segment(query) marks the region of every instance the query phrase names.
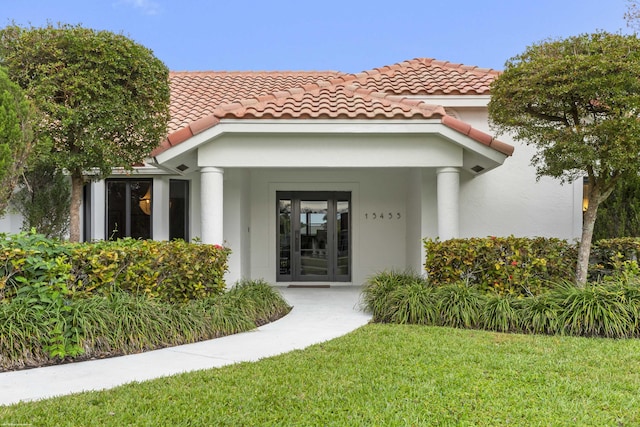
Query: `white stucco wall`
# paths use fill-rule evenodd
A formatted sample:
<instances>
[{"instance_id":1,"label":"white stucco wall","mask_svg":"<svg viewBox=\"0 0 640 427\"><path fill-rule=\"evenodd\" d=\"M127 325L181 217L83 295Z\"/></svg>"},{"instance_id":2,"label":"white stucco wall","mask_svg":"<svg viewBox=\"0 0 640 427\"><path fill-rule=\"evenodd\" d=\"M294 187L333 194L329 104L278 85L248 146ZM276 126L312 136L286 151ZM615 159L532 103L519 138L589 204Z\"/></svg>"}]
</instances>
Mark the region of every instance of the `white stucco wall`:
<instances>
[{"instance_id":1,"label":"white stucco wall","mask_svg":"<svg viewBox=\"0 0 640 427\"><path fill-rule=\"evenodd\" d=\"M7 212L4 216L0 217L0 233L19 233L22 225L22 216L17 213Z\"/></svg>"},{"instance_id":2,"label":"white stucco wall","mask_svg":"<svg viewBox=\"0 0 640 427\"><path fill-rule=\"evenodd\" d=\"M480 176L472 177L468 174L461 174L460 237L485 236L489 235L504 236L512 235L534 237L534 236L555 237L571 240L580 237L582 183L560 185L559 181L546 177L537 181L535 171L531 164L531 159L535 152L534 148L514 141L507 135L500 135L499 140L515 146L515 152L502 166ZM465 109L457 108L460 119L483 131L491 133L487 120L487 112L479 108Z\"/></svg>"}]
</instances>

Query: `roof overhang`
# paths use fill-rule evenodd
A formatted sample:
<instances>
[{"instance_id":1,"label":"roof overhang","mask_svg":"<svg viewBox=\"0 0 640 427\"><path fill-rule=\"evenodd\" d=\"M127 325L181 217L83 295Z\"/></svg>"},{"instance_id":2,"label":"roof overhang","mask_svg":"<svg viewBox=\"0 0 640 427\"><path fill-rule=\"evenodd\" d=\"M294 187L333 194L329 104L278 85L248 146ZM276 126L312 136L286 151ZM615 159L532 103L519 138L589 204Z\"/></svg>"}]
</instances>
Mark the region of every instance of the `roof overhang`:
<instances>
[{"instance_id":1,"label":"roof overhang","mask_svg":"<svg viewBox=\"0 0 640 427\"><path fill-rule=\"evenodd\" d=\"M225 146L225 155L235 149L236 145L229 144L230 136L236 136L237 150L244 150L242 155L219 157L221 164L209 164L212 157L208 156L207 165L223 167L250 167L267 166L290 167L294 165L309 167L376 167L393 166L422 167L452 166L461 167L474 175L486 172L502 164L508 156L503 153L443 124L441 119L410 120L298 119L255 119L222 119L218 124L156 155L153 160L160 167L170 170L185 166L191 171L204 164L199 160L198 151L205 150L211 154L218 140L220 147ZM269 153L268 140L275 141L286 138L277 138L278 135L296 139L301 142L307 140L316 147L324 141L339 140L343 142L366 140L370 137L377 140L387 138L386 152L381 151L369 161L352 156L350 165L335 163L337 157L329 158L301 156L305 161L291 160L303 144L289 145L292 154L280 163L260 162L255 158ZM451 152L456 149L460 153L457 157L453 155L434 156L435 150ZM341 149L346 144L337 144L335 149ZM260 137L266 141L260 146ZM405 141L396 145L394 141ZM251 141L251 147L247 146L247 141ZM256 147L263 152L257 154ZM360 150L368 147L360 145ZM406 150L404 158L401 151Z\"/></svg>"}]
</instances>

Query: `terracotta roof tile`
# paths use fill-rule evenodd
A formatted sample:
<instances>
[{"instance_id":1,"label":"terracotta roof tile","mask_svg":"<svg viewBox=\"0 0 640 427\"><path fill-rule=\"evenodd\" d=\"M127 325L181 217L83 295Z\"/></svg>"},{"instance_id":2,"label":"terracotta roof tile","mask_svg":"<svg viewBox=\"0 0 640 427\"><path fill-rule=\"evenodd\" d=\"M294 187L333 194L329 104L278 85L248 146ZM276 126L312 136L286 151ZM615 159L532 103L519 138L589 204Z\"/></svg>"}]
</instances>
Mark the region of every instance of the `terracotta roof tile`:
<instances>
[{"instance_id":1,"label":"terracotta roof tile","mask_svg":"<svg viewBox=\"0 0 640 427\"><path fill-rule=\"evenodd\" d=\"M314 83L319 79L326 79L338 76L343 73L330 71L319 72L226 72L210 71L212 72L170 72L171 95L169 132L175 131L200 118L210 115L218 106L236 101L269 95L274 92Z\"/></svg>"},{"instance_id":2,"label":"terracotta roof tile","mask_svg":"<svg viewBox=\"0 0 640 427\"><path fill-rule=\"evenodd\" d=\"M217 124L220 119L319 119L323 118L340 119L423 119L440 118L445 125L501 152L510 155L514 148L495 140L489 135L474 129L467 124L446 115L442 106L429 105L417 99L405 98L409 96L436 94L488 94L490 82L500 74L496 71L429 59L416 59L355 74L346 74L332 71L320 72L174 72L170 73L171 95L169 137L151 154L156 155Z\"/></svg>"},{"instance_id":3,"label":"terracotta roof tile","mask_svg":"<svg viewBox=\"0 0 640 427\"><path fill-rule=\"evenodd\" d=\"M398 94L425 95L460 94L488 95L491 82L501 73L499 71L426 58L417 58L412 60L403 62L366 72L350 75L354 80L363 86L380 91Z\"/></svg>"},{"instance_id":4,"label":"terracotta roof tile","mask_svg":"<svg viewBox=\"0 0 640 427\"><path fill-rule=\"evenodd\" d=\"M375 118L379 119L442 118L445 114L443 107L428 105L422 102L414 103L405 103L390 99L388 95L383 93L376 93L353 86L337 85L319 86L312 90L292 93L285 91L274 93L272 98L247 106L234 104L233 107L226 105L214 110L213 115L218 118L279 119L343 118L356 119Z\"/></svg>"}]
</instances>

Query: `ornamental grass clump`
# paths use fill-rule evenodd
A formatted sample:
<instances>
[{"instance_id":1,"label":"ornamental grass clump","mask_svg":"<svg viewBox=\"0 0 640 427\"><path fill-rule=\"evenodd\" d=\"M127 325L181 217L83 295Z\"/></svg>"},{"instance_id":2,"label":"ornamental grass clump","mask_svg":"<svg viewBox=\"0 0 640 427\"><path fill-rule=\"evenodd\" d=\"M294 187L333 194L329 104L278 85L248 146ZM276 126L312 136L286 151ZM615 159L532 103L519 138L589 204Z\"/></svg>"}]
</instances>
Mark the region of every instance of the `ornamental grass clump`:
<instances>
[{"instance_id":1,"label":"ornamental grass clump","mask_svg":"<svg viewBox=\"0 0 640 427\"><path fill-rule=\"evenodd\" d=\"M277 291L263 281L245 283L223 294L181 303L173 303L143 295L134 295L116 288L102 295L79 298L56 298L45 288L34 288L29 293L21 292L13 299L0 303L0 371L11 370L54 364L63 361L73 361L127 354L200 341L254 329L267 321L273 321L287 313L291 308Z\"/></svg>"},{"instance_id":2,"label":"ornamental grass clump","mask_svg":"<svg viewBox=\"0 0 640 427\"><path fill-rule=\"evenodd\" d=\"M611 338L625 338L635 335L634 323L620 286L602 283L588 284L582 288L577 287L571 283L565 283L552 292L553 297L557 299L559 307L559 319L561 332L569 335L606 337Z\"/></svg>"},{"instance_id":3,"label":"ornamental grass clump","mask_svg":"<svg viewBox=\"0 0 640 427\"><path fill-rule=\"evenodd\" d=\"M499 332L515 332L519 331L521 323L520 318L520 312L518 304L519 300L510 295L503 295L495 294L487 297L482 307L480 322L482 329L491 330Z\"/></svg>"},{"instance_id":4,"label":"ornamental grass clump","mask_svg":"<svg viewBox=\"0 0 640 427\"><path fill-rule=\"evenodd\" d=\"M462 283L456 283L437 288L437 304L439 316L439 324L445 326L463 328L477 328L480 324L481 314L486 300L485 296L475 288Z\"/></svg>"},{"instance_id":5,"label":"ornamental grass clump","mask_svg":"<svg viewBox=\"0 0 640 427\"><path fill-rule=\"evenodd\" d=\"M560 307L554 298L548 293L537 295L524 298L519 301L518 307L520 322L520 328L522 332L536 334L556 334L559 329L559 322L558 318L560 310Z\"/></svg>"},{"instance_id":6,"label":"ornamental grass clump","mask_svg":"<svg viewBox=\"0 0 640 427\"><path fill-rule=\"evenodd\" d=\"M438 315L437 306L436 294L434 290L423 277L416 277L415 279L407 283L392 290L388 297L389 303L393 310L389 318L389 323L406 324L416 324L433 325L437 324Z\"/></svg>"},{"instance_id":7,"label":"ornamental grass clump","mask_svg":"<svg viewBox=\"0 0 640 427\"><path fill-rule=\"evenodd\" d=\"M362 299L364 309L374 313L373 320L380 323L415 324L484 329L493 331L538 334L559 334L590 337L625 338L640 337L640 283L636 278L624 275L606 281L589 284L583 288L579 288L569 281L546 285L548 290L540 294L527 296L492 292L484 292L464 281L434 288L425 278L409 273L384 272L370 278L363 288Z\"/></svg>"},{"instance_id":8,"label":"ornamental grass clump","mask_svg":"<svg viewBox=\"0 0 640 427\"><path fill-rule=\"evenodd\" d=\"M420 276L412 272L406 271L384 271L369 278L363 287L361 297L361 304L363 309L372 313L373 321L383 323L391 322L391 317L395 314L397 307L394 302L394 291L405 288L408 284L423 280Z\"/></svg>"},{"instance_id":9,"label":"ornamental grass clump","mask_svg":"<svg viewBox=\"0 0 640 427\"><path fill-rule=\"evenodd\" d=\"M265 324L283 316L289 312L291 308L283 299L280 293L276 290L264 280L241 280L228 290L224 297L231 301L232 300L239 304L241 309L246 312L251 319L259 325Z\"/></svg>"}]
</instances>

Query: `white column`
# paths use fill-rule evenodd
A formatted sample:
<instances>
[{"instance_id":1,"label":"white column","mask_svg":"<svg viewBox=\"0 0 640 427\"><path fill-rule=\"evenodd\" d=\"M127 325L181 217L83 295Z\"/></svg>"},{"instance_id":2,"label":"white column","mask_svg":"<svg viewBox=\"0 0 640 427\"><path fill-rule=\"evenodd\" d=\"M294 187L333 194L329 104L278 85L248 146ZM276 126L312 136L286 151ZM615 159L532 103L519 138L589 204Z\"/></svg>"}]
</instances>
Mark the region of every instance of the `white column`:
<instances>
[{"instance_id":1,"label":"white column","mask_svg":"<svg viewBox=\"0 0 640 427\"><path fill-rule=\"evenodd\" d=\"M454 167L437 168L437 193L438 235L441 241L459 237L459 169Z\"/></svg>"},{"instance_id":2,"label":"white column","mask_svg":"<svg viewBox=\"0 0 640 427\"><path fill-rule=\"evenodd\" d=\"M201 174L201 237L203 243L221 245L224 243L223 230L223 170L215 167L203 167L200 172Z\"/></svg>"}]
</instances>

